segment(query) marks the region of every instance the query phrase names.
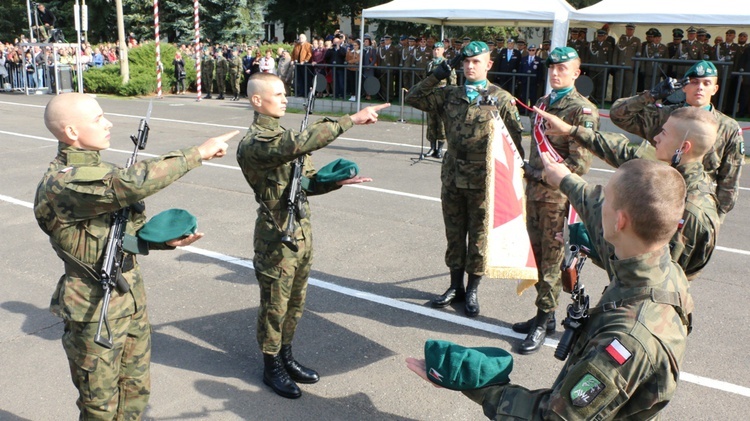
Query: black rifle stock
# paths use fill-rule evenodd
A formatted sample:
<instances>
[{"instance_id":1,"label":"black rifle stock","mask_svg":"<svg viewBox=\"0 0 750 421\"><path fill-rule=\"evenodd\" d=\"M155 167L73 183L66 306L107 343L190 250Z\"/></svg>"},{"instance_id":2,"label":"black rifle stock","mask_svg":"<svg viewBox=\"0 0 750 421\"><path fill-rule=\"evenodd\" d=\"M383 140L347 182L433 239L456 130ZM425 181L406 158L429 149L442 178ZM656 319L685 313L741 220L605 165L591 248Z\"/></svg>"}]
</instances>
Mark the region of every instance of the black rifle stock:
<instances>
[{"instance_id":1,"label":"black rifle stock","mask_svg":"<svg viewBox=\"0 0 750 421\"><path fill-rule=\"evenodd\" d=\"M588 318L589 300L589 296L585 293L585 289L580 280L580 273L587 257L578 246L570 244L566 242L567 249L565 253L565 257L562 264L563 277L570 276L573 283L572 289L569 291L573 302L567 306L567 315L562 323L565 329L562 337L559 342L554 354L555 358L565 361L576 342L585 323ZM568 229L567 220L564 230Z\"/></svg>"},{"instance_id":2,"label":"black rifle stock","mask_svg":"<svg viewBox=\"0 0 750 421\"><path fill-rule=\"evenodd\" d=\"M304 154L292 162L291 176L287 201L288 215L284 230L281 238L281 242L294 252L298 251L295 235L295 221L298 214L301 219L306 216L300 202L302 198L302 185L301 181L302 171L304 164ZM313 79L313 84L309 92L305 105L305 115L301 124L300 132L304 131L308 124L309 117L314 107L317 81L317 77Z\"/></svg>"},{"instance_id":3,"label":"black rifle stock","mask_svg":"<svg viewBox=\"0 0 750 421\"><path fill-rule=\"evenodd\" d=\"M144 203L140 202L121 209L113 213L107 244L105 248L99 281L103 289L104 293L97 330L94 340L96 344L108 349L113 348L112 335L107 318L112 289L115 288L122 293L127 293L130 287L121 272L124 258L123 243L123 238L131 209L141 213L144 209ZM137 135L130 136L135 145L133 153L126 163L126 168L132 166L137 160L138 151L145 149L149 132L148 123L152 105L150 103L146 118L140 121ZM106 329L106 337L101 336L102 326Z\"/></svg>"}]
</instances>

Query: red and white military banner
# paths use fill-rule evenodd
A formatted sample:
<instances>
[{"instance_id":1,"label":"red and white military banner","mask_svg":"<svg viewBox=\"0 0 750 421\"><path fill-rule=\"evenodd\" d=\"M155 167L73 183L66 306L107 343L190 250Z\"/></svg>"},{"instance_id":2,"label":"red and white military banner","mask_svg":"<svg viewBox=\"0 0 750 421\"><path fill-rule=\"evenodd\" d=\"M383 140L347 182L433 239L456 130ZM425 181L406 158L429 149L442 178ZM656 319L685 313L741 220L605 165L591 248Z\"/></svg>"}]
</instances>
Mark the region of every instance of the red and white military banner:
<instances>
[{"instance_id":1,"label":"red and white military banner","mask_svg":"<svg viewBox=\"0 0 750 421\"><path fill-rule=\"evenodd\" d=\"M487 214L485 225L487 236L485 255L486 259L485 276L492 278L520 280L516 290L519 295L537 282L538 276L537 268L525 222L525 199L522 168L523 162L502 119L496 118L492 121L493 127L487 154Z\"/></svg>"}]
</instances>

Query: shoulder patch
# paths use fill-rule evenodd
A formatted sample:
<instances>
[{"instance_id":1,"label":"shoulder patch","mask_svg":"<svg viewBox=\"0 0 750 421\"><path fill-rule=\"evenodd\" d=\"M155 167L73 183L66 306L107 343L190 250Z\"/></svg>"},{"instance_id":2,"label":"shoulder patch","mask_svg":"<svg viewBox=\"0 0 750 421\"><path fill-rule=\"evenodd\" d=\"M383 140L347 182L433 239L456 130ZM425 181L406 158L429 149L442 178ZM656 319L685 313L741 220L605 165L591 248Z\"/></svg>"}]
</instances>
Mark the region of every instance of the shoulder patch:
<instances>
[{"instance_id":1,"label":"shoulder patch","mask_svg":"<svg viewBox=\"0 0 750 421\"><path fill-rule=\"evenodd\" d=\"M513 98L510 100L510 104L513 106L517 105L516 104L516 102L515 98Z\"/></svg>"},{"instance_id":2,"label":"shoulder patch","mask_svg":"<svg viewBox=\"0 0 750 421\"><path fill-rule=\"evenodd\" d=\"M593 122L591 121L585 121L584 123L584 127L589 129L593 128Z\"/></svg>"},{"instance_id":3,"label":"shoulder patch","mask_svg":"<svg viewBox=\"0 0 750 421\"><path fill-rule=\"evenodd\" d=\"M59 173L66 173L73 169L73 167L68 167L64 168L60 170L59 169Z\"/></svg>"},{"instance_id":4,"label":"shoulder patch","mask_svg":"<svg viewBox=\"0 0 750 421\"><path fill-rule=\"evenodd\" d=\"M102 167L76 167L72 173L72 181L91 181L102 180L110 171L110 169Z\"/></svg>"},{"instance_id":5,"label":"shoulder patch","mask_svg":"<svg viewBox=\"0 0 750 421\"><path fill-rule=\"evenodd\" d=\"M585 107L581 109L584 115L591 115L592 113L592 109L590 108Z\"/></svg>"},{"instance_id":6,"label":"shoulder patch","mask_svg":"<svg viewBox=\"0 0 750 421\"><path fill-rule=\"evenodd\" d=\"M744 141L740 141L739 144L740 154L745 155ZM741 129L740 130L741 132Z\"/></svg>"},{"instance_id":7,"label":"shoulder patch","mask_svg":"<svg viewBox=\"0 0 750 421\"><path fill-rule=\"evenodd\" d=\"M584 407L591 403L605 388L605 385L590 373L586 373L576 384L570 391L570 397L574 406L579 407Z\"/></svg>"},{"instance_id":8,"label":"shoulder patch","mask_svg":"<svg viewBox=\"0 0 750 421\"><path fill-rule=\"evenodd\" d=\"M605 349L605 350L615 362L619 365L623 365L631 358L632 354L619 340L615 338Z\"/></svg>"}]
</instances>

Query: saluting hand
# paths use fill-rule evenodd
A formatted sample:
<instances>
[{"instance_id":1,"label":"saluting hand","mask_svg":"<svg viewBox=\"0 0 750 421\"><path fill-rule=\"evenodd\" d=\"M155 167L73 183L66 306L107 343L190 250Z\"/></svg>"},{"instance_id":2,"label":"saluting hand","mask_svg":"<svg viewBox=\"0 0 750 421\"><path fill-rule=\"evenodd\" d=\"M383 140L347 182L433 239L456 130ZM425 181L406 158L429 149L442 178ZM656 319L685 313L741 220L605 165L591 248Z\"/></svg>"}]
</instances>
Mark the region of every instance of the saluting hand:
<instances>
[{"instance_id":1,"label":"saluting hand","mask_svg":"<svg viewBox=\"0 0 750 421\"><path fill-rule=\"evenodd\" d=\"M209 139L198 147L202 160L210 160L214 158L220 158L225 156L228 146L227 141L239 133L238 129L219 136Z\"/></svg>"},{"instance_id":2,"label":"saluting hand","mask_svg":"<svg viewBox=\"0 0 750 421\"><path fill-rule=\"evenodd\" d=\"M556 162L555 160L549 152L544 152L540 154L544 165L544 180L547 184L556 188L559 188L561 181L568 175L572 173L565 164Z\"/></svg>"},{"instance_id":3,"label":"saluting hand","mask_svg":"<svg viewBox=\"0 0 750 421\"><path fill-rule=\"evenodd\" d=\"M380 105L369 106L364 108L355 114L351 115L350 117L353 123L357 125L370 124L377 122L378 114L377 112L381 110L390 106L390 103L378 104Z\"/></svg>"}]
</instances>

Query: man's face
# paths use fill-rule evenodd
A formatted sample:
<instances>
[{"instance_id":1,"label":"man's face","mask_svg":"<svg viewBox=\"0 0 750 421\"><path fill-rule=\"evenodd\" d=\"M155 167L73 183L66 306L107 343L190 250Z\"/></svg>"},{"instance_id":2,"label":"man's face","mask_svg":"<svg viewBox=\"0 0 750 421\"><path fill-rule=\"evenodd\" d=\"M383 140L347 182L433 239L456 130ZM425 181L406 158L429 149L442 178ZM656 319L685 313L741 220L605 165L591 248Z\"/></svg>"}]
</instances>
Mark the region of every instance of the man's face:
<instances>
[{"instance_id":1,"label":"man's face","mask_svg":"<svg viewBox=\"0 0 750 421\"><path fill-rule=\"evenodd\" d=\"M98 151L106 149L110 147L110 130L113 124L104 117L103 111L95 99L82 101L78 106L79 110L78 119L68 126L73 126L77 137L76 142L76 146L86 150Z\"/></svg>"},{"instance_id":2,"label":"man's face","mask_svg":"<svg viewBox=\"0 0 750 421\"><path fill-rule=\"evenodd\" d=\"M526 50L526 44L524 43L518 43L517 46L518 44L518 48L521 52L522 51Z\"/></svg>"},{"instance_id":3,"label":"man's face","mask_svg":"<svg viewBox=\"0 0 750 421\"><path fill-rule=\"evenodd\" d=\"M653 35L650 35L650 34L646 36L647 42L653 42L653 37L654 39Z\"/></svg>"},{"instance_id":4,"label":"man's face","mask_svg":"<svg viewBox=\"0 0 750 421\"><path fill-rule=\"evenodd\" d=\"M747 41L748 36L746 35L740 34L738 39L738 43L744 45Z\"/></svg>"},{"instance_id":5,"label":"man's face","mask_svg":"<svg viewBox=\"0 0 750 421\"><path fill-rule=\"evenodd\" d=\"M678 129L679 121L673 118L669 118L666 123L662 127L662 129L654 138L656 153L656 158L661 161L669 163L674 154L677 149L680 149L684 140L680 134L680 133L684 132Z\"/></svg>"},{"instance_id":6,"label":"man's face","mask_svg":"<svg viewBox=\"0 0 750 421\"><path fill-rule=\"evenodd\" d=\"M484 53L482 54L465 58L463 62L463 69L467 80L471 82L486 80L489 71L491 67L492 63L489 59L489 53Z\"/></svg>"},{"instance_id":7,"label":"man's face","mask_svg":"<svg viewBox=\"0 0 750 421\"><path fill-rule=\"evenodd\" d=\"M699 107L707 106L710 102L711 98L719 89L717 77L710 77L698 78L692 77L688 83L682 88L686 96L686 101L689 105Z\"/></svg>"},{"instance_id":8,"label":"man's face","mask_svg":"<svg viewBox=\"0 0 750 421\"><path fill-rule=\"evenodd\" d=\"M631 37L634 35L635 28L626 28L626 36Z\"/></svg>"},{"instance_id":9,"label":"man's face","mask_svg":"<svg viewBox=\"0 0 750 421\"><path fill-rule=\"evenodd\" d=\"M681 43L682 39L681 37L674 37L673 39L673 43L676 44L677 44Z\"/></svg>"},{"instance_id":10,"label":"man's face","mask_svg":"<svg viewBox=\"0 0 750 421\"><path fill-rule=\"evenodd\" d=\"M338 48L340 45L341 44L341 40L338 38L334 38L333 41L333 46L334 48Z\"/></svg>"},{"instance_id":11,"label":"man's face","mask_svg":"<svg viewBox=\"0 0 750 421\"><path fill-rule=\"evenodd\" d=\"M733 33L727 33L725 34L726 38L726 42L731 44L732 43L733 43L735 38L735 34Z\"/></svg>"},{"instance_id":12,"label":"man's face","mask_svg":"<svg viewBox=\"0 0 750 421\"><path fill-rule=\"evenodd\" d=\"M265 88L251 98L251 102L259 113L266 115L279 118L285 115L286 106L288 102L285 95L285 90L283 82L279 80L275 80L271 82L267 82Z\"/></svg>"},{"instance_id":13,"label":"man's face","mask_svg":"<svg viewBox=\"0 0 750 421\"><path fill-rule=\"evenodd\" d=\"M720 44L724 42L723 38L719 36L717 36L714 41L715 46L716 45Z\"/></svg>"},{"instance_id":14,"label":"man's face","mask_svg":"<svg viewBox=\"0 0 750 421\"><path fill-rule=\"evenodd\" d=\"M580 65L578 61L574 60L556 64L551 64L548 71L550 84L553 89L564 89L573 86L575 81L580 74Z\"/></svg>"},{"instance_id":15,"label":"man's face","mask_svg":"<svg viewBox=\"0 0 750 421\"><path fill-rule=\"evenodd\" d=\"M579 32L578 35L578 39L584 41L586 40L586 33L584 32Z\"/></svg>"},{"instance_id":16,"label":"man's face","mask_svg":"<svg viewBox=\"0 0 750 421\"><path fill-rule=\"evenodd\" d=\"M706 40L706 35L704 34L698 34L697 36L697 40L700 42L705 42Z\"/></svg>"},{"instance_id":17,"label":"man's face","mask_svg":"<svg viewBox=\"0 0 750 421\"><path fill-rule=\"evenodd\" d=\"M662 37L660 36L654 36L652 42L655 44L660 44L662 40Z\"/></svg>"},{"instance_id":18,"label":"man's face","mask_svg":"<svg viewBox=\"0 0 750 421\"><path fill-rule=\"evenodd\" d=\"M697 39L697 33L693 32L688 32L688 40L692 41Z\"/></svg>"},{"instance_id":19,"label":"man's face","mask_svg":"<svg viewBox=\"0 0 750 421\"><path fill-rule=\"evenodd\" d=\"M570 35L570 39L573 40L577 40L578 38L578 32L571 32Z\"/></svg>"},{"instance_id":20,"label":"man's face","mask_svg":"<svg viewBox=\"0 0 750 421\"><path fill-rule=\"evenodd\" d=\"M444 48L442 47L435 47L433 50L433 56L436 57L443 57L444 53Z\"/></svg>"},{"instance_id":21,"label":"man's face","mask_svg":"<svg viewBox=\"0 0 750 421\"><path fill-rule=\"evenodd\" d=\"M602 42L604 42L606 39L607 35L605 34L598 34L597 37L597 41Z\"/></svg>"},{"instance_id":22,"label":"man's face","mask_svg":"<svg viewBox=\"0 0 750 421\"><path fill-rule=\"evenodd\" d=\"M408 40L408 43L409 47L414 47L416 45L416 41L414 40Z\"/></svg>"},{"instance_id":23,"label":"man's face","mask_svg":"<svg viewBox=\"0 0 750 421\"><path fill-rule=\"evenodd\" d=\"M391 44L392 41L391 38L385 38L384 41L386 46L392 45Z\"/></svg>"},{"instance_id":24,"label":"man's face","mask_svg":"<svg viewBox=\"0 0 750 421\"><path fill-rule=\"evenodd\" d=\"M427 44L427 41L425 39L421 39L419 43L421 48L426 48Z\"/></svg>"}]
</instances>

